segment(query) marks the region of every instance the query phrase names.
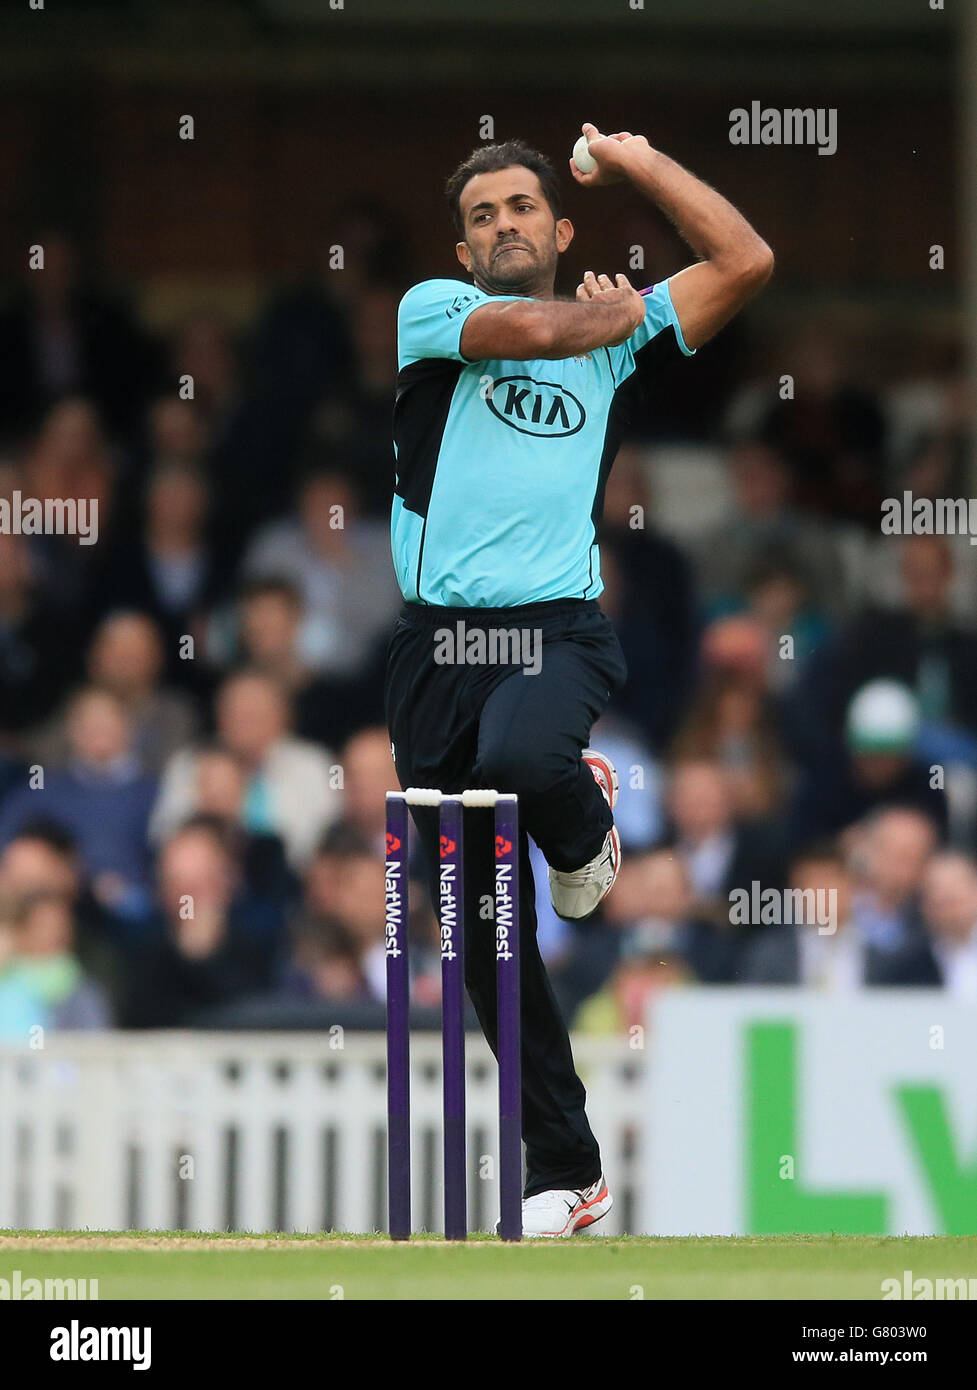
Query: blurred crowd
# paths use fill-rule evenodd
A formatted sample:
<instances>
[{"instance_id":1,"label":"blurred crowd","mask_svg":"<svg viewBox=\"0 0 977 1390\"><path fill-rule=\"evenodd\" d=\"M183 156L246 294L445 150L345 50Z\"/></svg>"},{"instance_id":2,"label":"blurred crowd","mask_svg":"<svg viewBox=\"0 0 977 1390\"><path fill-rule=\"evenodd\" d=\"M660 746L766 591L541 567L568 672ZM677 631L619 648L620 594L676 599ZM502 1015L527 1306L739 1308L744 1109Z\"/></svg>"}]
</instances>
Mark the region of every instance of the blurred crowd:
<instances>
[{"instance_id":1,"label":"blurred crowd","mask_svg":"<svg viewBox=\"0 0 977 1390\"><path fill-rule=\"evenodd\" d=\"M31 1028L379 1026L383 1018L384 792L396 784L381 707L385 643L400 602L387 547L397 303L413 277L387 211L365 202L346 209L330 241L344 245L344 264L277 291L245 327L204 310L157 334L95 276L80 247L62 227L44 232L45 265L10 287L0 310L0 499L96 499L97 544L68 535L0 533L0 1038L25 1038ZM695 361L657 365L636 383L631 432L608 482L601 546L606 610L624 646L631 676L592 737L618 764L624 868L601 916L575 926L554 917L537 855L539 941L567 1017L580 1029L614 1033L640 1022L649 997L674 983L805 985L837 993L881 985L928 986L977 1002L977 553L965 537L882 535L878 516L885 496L966 497L971 439L960 355L951 335L918 335L913 348L827 314L791 337L779 332L743 351L742 329L730 330ZM731 895L757 887L832 897L831 927L732 914ZM438 1005L437 931L430 905L418 885L412 922L415 999L420 1009Z\"/></svg>"}]
</instances>

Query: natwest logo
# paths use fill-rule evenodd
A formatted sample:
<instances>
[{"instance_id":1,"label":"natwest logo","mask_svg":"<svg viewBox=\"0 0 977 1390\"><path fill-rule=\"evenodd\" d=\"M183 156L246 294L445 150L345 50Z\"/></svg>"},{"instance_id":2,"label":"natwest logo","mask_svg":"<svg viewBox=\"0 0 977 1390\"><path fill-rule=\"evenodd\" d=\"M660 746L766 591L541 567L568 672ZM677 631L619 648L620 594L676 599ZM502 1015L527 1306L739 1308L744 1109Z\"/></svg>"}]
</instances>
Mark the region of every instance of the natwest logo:
<instances>
[{"instance_id":1,"label":"natwest logo","mask_svg":"<svg viewBox=\"0 0 977 1390\"><path fill-rule=\"evenodd\" d=\"M543 382L528 376L511 376L496 380L485 397L488 406L499 419L522 433L544 437L564 437L575 434L582 428L586 418L582 403L560 383Z\"/></svg>"}]
</instances>

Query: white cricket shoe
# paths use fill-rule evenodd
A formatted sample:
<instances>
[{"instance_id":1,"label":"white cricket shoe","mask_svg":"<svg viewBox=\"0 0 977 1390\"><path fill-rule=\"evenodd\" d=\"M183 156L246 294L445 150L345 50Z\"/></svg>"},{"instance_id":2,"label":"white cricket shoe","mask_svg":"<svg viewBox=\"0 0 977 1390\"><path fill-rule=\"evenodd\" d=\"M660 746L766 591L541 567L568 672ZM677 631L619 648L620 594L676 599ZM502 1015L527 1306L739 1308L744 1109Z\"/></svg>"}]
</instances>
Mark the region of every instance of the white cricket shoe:
<instances>
[{"instance_id":1,"label":"white cricket shoe","mask_svg":"<svg viewBox=\"0 0 977 1390\"><path fill-rule=\"evenodd\" d=\"M603 1174L594 1185L584 1190L549 1190L525 1199L522 1205L523 1236L527 1238L565 1238L594 1224L611 1209L613 1202Z\"/></svg>"},{"instance_id":2,"label":"white cricket shoe","mask_svg":"<svg viewBox=\"0 0 977 1390\"><path fill-rule=\"evenodd\" d=\"M549 867L548 873L552 905L557 915L566 920L581 920L591 915L613 886L620 870L622 855L620 836L615 826L606 835L603 846L597 856L575 871L559 871ZM612 810L618 800L619 782L615 767L606 756L588 748L582 755Z\"/></svg>"}]
</instances>

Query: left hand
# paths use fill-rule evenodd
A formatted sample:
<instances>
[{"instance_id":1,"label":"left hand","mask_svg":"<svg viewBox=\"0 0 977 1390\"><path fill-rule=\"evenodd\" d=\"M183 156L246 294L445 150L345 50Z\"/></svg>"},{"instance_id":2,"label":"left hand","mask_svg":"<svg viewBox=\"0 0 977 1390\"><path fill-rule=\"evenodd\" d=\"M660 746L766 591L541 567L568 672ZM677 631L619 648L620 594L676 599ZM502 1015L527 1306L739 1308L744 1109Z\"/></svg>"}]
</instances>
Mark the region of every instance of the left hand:
<instances>
[{"instance_id":1,"label":"left hand","mask_svg":"<svg viewBox=\"0 0 977 1390\"><path fill-rule=\"evenodd\" d=\"M604 137L593 124L583 123L582 132L587 137L589 152L596 161L597 167L589 173L581 173L571 157L569 164L571 174L578 183L587 187L606 186L623 181L627 176L636 155L647 154L651 149L645 136L636 136L629 132L619 132Z\"/></svg>"}]
</instances>

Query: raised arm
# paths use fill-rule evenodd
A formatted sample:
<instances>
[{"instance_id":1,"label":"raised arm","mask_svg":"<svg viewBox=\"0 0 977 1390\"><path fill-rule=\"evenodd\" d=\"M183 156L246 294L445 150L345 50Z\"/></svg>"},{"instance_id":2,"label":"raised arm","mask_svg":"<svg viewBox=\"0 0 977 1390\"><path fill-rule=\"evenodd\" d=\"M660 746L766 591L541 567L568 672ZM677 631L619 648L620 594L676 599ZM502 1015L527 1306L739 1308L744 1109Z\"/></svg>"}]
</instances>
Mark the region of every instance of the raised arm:
<instances>
[{"instance_id":1,"label":"raised arm","mask_svg":"<svg viewBox=\"0 0 977 1390\"><path fill-rule=\"evenodd\" d=\"M469 315L461 334L460 351L468 360L509 359L514 360L561 359L625 341L644 320L645 302L623 275L617 275L615 285L605 276L596 277L588 271L576 301L515 299L482 305Z\"/></svg>"},{"instance_id":2,"label":"raised arm","mask_svg":"<svg viewBox=\"0 0 977 1390\"><path fill-rule=\"evenodd\" d=\"M646 138L625 132L604 137L589 123L582 128L598 168L584 175L571 160L571 173L583 186L600 186L626 180L655 203L672 222L700 260L672 277L669 282L670 295L687 345L694 349L707 341L757 293L769 279L773 269L773 255L768 245L724 197L665 155L650 146Z\"/></svg>"}]
</instances>

